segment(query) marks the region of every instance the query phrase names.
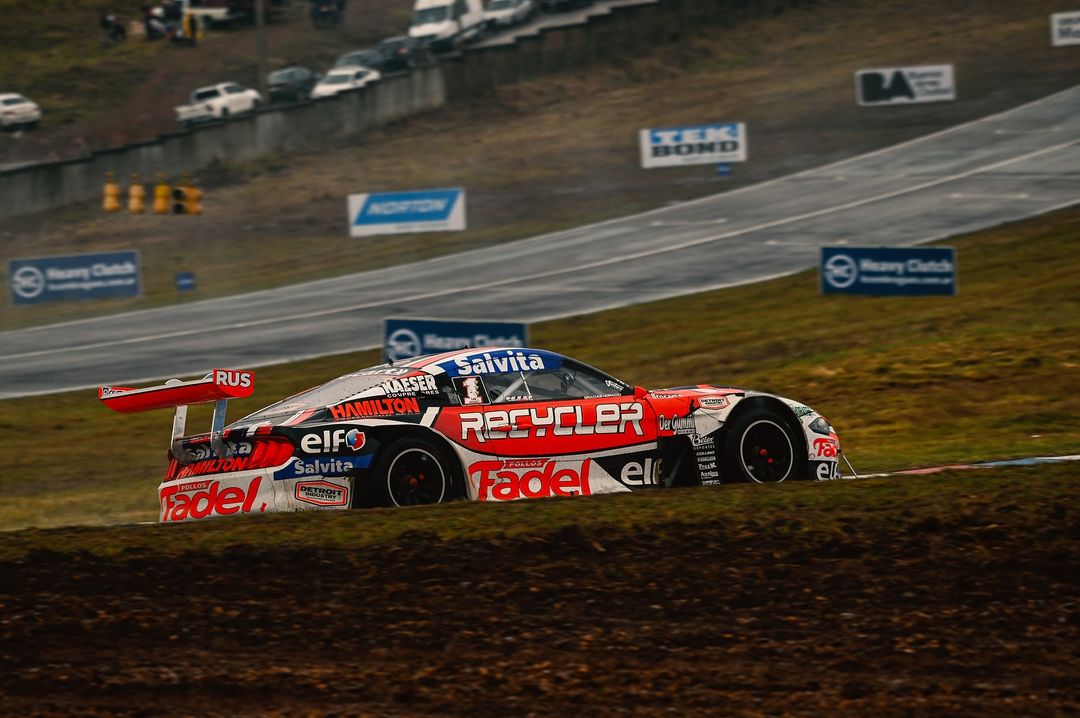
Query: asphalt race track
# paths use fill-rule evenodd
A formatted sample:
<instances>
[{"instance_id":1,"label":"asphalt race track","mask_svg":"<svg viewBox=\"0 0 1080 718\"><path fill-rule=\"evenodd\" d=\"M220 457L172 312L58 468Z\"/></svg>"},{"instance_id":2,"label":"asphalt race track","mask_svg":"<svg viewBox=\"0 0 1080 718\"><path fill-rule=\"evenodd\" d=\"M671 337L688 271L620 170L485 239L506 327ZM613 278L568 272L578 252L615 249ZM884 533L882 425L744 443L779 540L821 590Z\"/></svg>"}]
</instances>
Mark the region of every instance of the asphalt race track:
<instances>
[{"instance_id":1,"label":"asphalt race track","mask_svg":"<svg viewBox=\"0 0 1080 718\"><path fill-rule=\"evenodd\" d=\"M881 246L912 245L1031 216L1080 201L1080 85L1016 109L886 149L769 182L637 215L433 260L249 294L63 324L0 333L0 399L96 386L200 374L214 367L246 368L379 346L384 316L401 316L539 321L765 279L815 267L820 246L842 244ZM963 288L963 260L960 256L960 292Z\"/></svg>"}]
</instances>

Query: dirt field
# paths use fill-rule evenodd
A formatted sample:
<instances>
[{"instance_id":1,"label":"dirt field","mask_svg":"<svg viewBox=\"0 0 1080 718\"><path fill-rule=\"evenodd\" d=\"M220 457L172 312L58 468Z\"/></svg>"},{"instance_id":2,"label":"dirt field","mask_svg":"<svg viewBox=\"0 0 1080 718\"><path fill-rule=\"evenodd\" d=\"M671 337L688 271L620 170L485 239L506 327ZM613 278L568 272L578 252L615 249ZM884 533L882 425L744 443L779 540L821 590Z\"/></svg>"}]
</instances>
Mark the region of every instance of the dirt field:
<instances>
[{"instance_id":1,"label":"dirt field","mask_svg":"<svg viewBox=\"0 0 1080 718\"><path fill-rule=\"evenodd\" d=\"M956 477L872 480L842 487L868 496L862 511L829 504L826 485L799 486L803 500L822 500L814 511L787 509L702 521L562 528L452 542L423 530L403 533L394 541L356 550L294 542L275 547L226 543L217 556L195 551L169 558L123 541L141 527L110 535L115 544L130 547L113 557L39 550L0 565L0 713L7 715L192 715L565 716L656 715L1044 716L1080 714L1077 519L1075 468L1057 469L1057 488L1019 498L1042 477L1029 471L1002 480L999 496L961 486L938 504L873 499L883 480L950 484ZM364 513L326 515L322 526L345 532L362 525ZM95 529L69 530L68 549L91 545ZM641 512L661 500L635 494ZM689 502L709 490L681 491Z\"/></svg>"}]
</instances>

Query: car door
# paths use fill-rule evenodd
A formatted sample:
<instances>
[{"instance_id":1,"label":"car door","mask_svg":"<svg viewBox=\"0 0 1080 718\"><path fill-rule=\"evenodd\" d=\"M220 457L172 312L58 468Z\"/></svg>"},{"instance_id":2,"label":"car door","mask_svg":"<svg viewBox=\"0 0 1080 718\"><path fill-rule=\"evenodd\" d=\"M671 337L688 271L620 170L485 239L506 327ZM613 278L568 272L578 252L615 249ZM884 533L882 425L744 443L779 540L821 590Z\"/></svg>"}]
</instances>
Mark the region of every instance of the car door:
<instances>
[{"instance_id":1,"label":"car door","mask_svg":"<svg viewBox=\"0 0 1080 718\"><path fill-rule=\"evenodd\" d=\"M483 377L489 402L482 408L484 440L495 457L469 466L469 478L478 500L506 500L606 493L645 487L654 478L657 454L657 425L649 404L636 396L633 388L586 366L565 359L560 366L537 370L496 373Z\"/></svg>"}]
</instances>

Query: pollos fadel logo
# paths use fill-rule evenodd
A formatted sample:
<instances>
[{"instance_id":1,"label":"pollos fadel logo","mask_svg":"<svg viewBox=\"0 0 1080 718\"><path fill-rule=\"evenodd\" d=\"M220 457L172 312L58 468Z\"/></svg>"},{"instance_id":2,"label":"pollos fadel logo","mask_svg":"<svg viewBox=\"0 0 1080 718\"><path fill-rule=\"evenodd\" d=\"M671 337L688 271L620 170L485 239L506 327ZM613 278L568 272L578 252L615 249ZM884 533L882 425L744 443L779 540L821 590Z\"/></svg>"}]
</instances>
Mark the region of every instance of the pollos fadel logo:
<instances>
[{"instance_id":1,"label":"pollos fadel logo","mask_svg":"<svg viewBox=\"0 0 1080 718\"><path fill-rule=\"evenodd\" d=\"M240 371L215 369L213 373L213 382L218 385L245 388L252 387L253 373L249 371Z\"/></svg>"},{"instance_id":2,"label":"pollos fadel logo","mask_svg":"<svg viewBox=\"0 0 1080 718\"><path fill-rule=\"evenodd\" d=\"M571 468L556 469L557 461L550 459L523 459L500 461L496 460L473 463L469 468L470 477L477 476L477 499L481 501L507 501L525 498L565 497L591 494L589 479L591 459L585 459L577 471Z\"/></svg>"},{"instance_id":3,"label":"pollos fadel logo","mask_svg":"<svg viewBox=\"0 0 1080 718\"><path fill-rule=\"evenodd\" d=\"M179 483L164 487L160 489L161 522L169 522L205 518L212 515L230 515L238 513L247 513L252 510L261 482L261 476L256 476L249 483L246 489L237 486L222 488L219 480L208 480ZM258 510L265 511L267 506L264 502Z\"/></svg>"}]
</instances>

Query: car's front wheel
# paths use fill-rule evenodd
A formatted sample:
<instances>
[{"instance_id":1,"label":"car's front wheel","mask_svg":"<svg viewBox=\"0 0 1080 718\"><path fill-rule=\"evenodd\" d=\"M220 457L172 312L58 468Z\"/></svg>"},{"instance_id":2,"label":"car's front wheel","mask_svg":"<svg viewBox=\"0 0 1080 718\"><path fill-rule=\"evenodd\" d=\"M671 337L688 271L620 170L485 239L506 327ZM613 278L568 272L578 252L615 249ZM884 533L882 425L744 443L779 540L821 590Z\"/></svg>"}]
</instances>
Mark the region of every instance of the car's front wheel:
<instances>
[{"instance_id":1,"label":"car's front wheel","mask_svg":"<svg viewBox=\"0 0 1080 718\"><path fill-rule=\"evenodd\" d=\"M429 442L419 439L406 438L395 442L386 449L379 476L390 503L395 506L406 506L436 504L462 497L462 489L450 462L438 448Z\"/></svg>"},{"instance_id":2,"label":"car's front wheel","mask_svg":"<svg viewBox=\"0 0 1080 718\"><path fill-rule=\"evenodd\" d=\"M805 478L806 462L801 442L789 422L777 413L765 408L755 407L737 416L729 426L725 438L725 456L729 477L755 483L777 483Z\"/></svg>"}]
</instances>

